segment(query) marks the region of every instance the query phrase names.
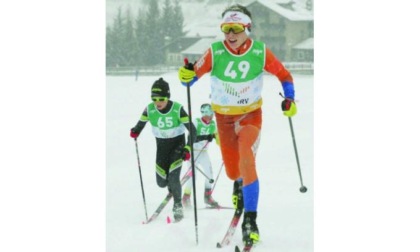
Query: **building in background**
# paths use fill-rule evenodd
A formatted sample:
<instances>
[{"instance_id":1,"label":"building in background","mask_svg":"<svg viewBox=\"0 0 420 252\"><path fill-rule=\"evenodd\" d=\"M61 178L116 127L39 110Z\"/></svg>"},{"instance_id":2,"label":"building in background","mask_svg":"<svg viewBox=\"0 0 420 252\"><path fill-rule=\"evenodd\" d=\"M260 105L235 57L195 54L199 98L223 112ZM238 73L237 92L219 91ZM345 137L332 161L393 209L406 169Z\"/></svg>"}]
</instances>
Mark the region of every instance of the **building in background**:
<instances>
[{"instance_id":1,"label":"building in background","mask_svg":"<svg viewBox=\"0 0 420 252\"><path fill-rule=\"evenodd\" d=\"M251 36L254 39L263 41L290 70L304 72L313 73L314 51L314 33L313 0L267 0L221 1L206 0L202 1L180 0L180 4L184 19L183 34L174 38L168 36L164 37L162 58L159 64L139 65L130 65L130 63L123 65L107 65L107 74L125 74L134 72L144 74L160 72L176 69L183 63L185 56L192 62L196 61L210 46L212 42L223 40L225 35L220 31L221 12L234 1L244 5L251 11L253 22ZM112 24L112 19L118 11L117 6L133 9L145 10L143 2L132 0L107 0L107 23ZM108 54L108 42L111 46L112 40L109 40L107 35L107 56ZM119 57L121 53L117 51L115 57ZM115 46L110 49L121 47Z\"/></svg>"},{"instance_id":2,"label":"building in background","mask_svg":"<svg viewBox=\"0 0 420 252\"><path fill-rule=\"evenodd\" d=\"M264 0L256 0L246 5L252 14L253 23L251 33L252 38L265 42L270 49L284 62L314 62L314 56L313 39L314 35L314 24L312 8L312 1L307 1L305 5L298 4L293 1L287 0L274 0L270 1ZM192 59L197 59L210 45L213 42L224 38L219 28L220 20L216 18L213 23L206 23L207 26L200 26L196 27L202 31L206 29L212 31L213 38L208 32L204 38L199 39L190 46L179 52L182 55L178 58L188 57ZM308 2L310 2L310 7L308 7Z\"/></svg>"},{"instance_id":3,"label":"building in background","mask_svg":"<svg viewBox=\"0 0 420 252\"><path fill-rule=\"evenodd\" d=\"M265 42L270 49L284 62L303 62L308 61L313 62L313 44L314 30L313 15L312 11L306 9L306 6L299 6L293 1L288 0L284 1L270 1L258 0L251 3L247 6L253 17L253 28L251 32L253 38Z\"/></svg>"}]
</instances>

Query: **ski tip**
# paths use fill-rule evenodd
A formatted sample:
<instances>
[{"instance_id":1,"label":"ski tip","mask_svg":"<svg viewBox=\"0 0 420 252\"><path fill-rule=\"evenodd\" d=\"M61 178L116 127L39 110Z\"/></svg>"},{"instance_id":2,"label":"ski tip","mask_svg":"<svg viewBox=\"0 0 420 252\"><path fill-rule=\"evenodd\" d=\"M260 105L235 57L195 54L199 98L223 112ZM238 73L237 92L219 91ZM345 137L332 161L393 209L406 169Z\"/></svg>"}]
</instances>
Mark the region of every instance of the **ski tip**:
<instances>
[{"instance_id":1,"label":"ski tip","mask_svg":"<svg viewBox=\"0 0 420 252\"><path fill-rule=\"evenodd\" d=\"M238 246L235 246L235 252L240 252L240 250Z\"/></svg>"},{"instance_id":2,"label":"ski tip","mask_svg":"<svg viewBox=\"0 0 420 252\"><path fill-rule=\"evenodd\" d=\"M167 216L166 220L167 224L170 224L171 223L171 219L170 216Z\"/></svg>"},{"instance_id":3,"label":"ski tip","mask_svg":"<svg viewBox=\"0 0 420 252\"><path fill-rule=\"evenodd\" d=\"M218 241L217 246L217 248L222 248L221 242L220 244Z\"/></svg>"}]
</instances>

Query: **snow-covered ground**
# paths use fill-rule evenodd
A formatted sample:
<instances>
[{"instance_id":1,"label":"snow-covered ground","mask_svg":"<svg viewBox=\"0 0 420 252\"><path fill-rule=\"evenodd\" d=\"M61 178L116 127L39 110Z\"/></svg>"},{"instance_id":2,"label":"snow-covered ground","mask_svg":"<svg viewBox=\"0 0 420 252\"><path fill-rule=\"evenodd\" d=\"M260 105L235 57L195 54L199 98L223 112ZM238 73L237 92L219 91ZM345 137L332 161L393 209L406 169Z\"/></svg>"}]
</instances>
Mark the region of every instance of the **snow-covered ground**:
<instances>
[{"instance_id":1,"label":"snow-covered ground","mask_svg":"<svg viewBox=\"0 0 420 252\"><path fill-rule=\"evenodd\" d=\"M215 245L223 238L234 210L198 210L198 246L196 242L194 209L185 211L185 219L178 223L167 224L166 219L168 215L172 218L172 200L155 221L146 225L140 223L146 219L144 208L134 140L129 137L129 131L137 122L144 108L150 101L150 90L152 83L161 76L142 76L136 81L134 76L106 76L106 144L107 148L106 159L106 252L158 251L233 251L233 245L241 243L240 231L236 232L231 246L219 250ZM298 112L293 121L304 183L310 189L304 194L299 192L300 182L290 129L287 118L283 116L280 107L281 98L278 94L282 89L276 78L266 74L264 78L263 104L263 125L261 142L257 157L257 164L260 180L260 197L258 221L261 237L260 251L313 252L313 198L314 194L313 179L313 75L294 75ZM156 186L154 168L156 148L154 138L148 124L138 139L142 175L148 215L150 216L166 195L167 189ZM191 88L192 117L199 117L199 108L202 103L209 102L209 83L207 74ZM222 205L231 206L232 181L228 180L223 167L215 188L214 197ZM187 110L187 89L180 84L176 72L161 75L169 83L171 90L171 99L182 103ZM216 144L212 143L210 150L214 173L218 173L222 164L220 152ZM203 176L198 171L196 175L197 203L199 209L204 206L203 199L204 183ZM187 168L185 163L183 170Z\"/></svg>"}]
</instances>

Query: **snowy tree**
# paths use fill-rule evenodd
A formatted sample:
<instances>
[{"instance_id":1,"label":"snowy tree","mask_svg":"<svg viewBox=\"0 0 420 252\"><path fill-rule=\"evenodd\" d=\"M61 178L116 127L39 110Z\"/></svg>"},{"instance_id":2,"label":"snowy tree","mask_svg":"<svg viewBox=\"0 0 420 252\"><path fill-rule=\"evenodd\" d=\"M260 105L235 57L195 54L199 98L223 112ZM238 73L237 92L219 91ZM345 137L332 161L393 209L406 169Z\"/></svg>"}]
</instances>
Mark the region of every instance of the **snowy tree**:
<instances>
[{"instance_id":1,"label":"snowy tree","mask_svg":"<svg viewBox=\"0 0 420 252\"><path fill-rule=\"evenodd\" d=\"M171 38L172 40L171 34L172 36L171 31L174 25L173 26L174 16L174 12L170 0L165 0L161 21L161 24L163 32L165 39Z\"/></svg>"},{"instance_id":2,"label":"snowy tree","mask_svg":"<svg viewBox=\"0 0 420 252\"><path fill-rule=\"evenodd\" d=\"M122 15L121 6L118 10L117 15L114 19L113 27L107 29L107 66L121 66L124 62L122 50L124 45L122 40L123 36L124 22Z\"/></svg>"},{"instance_id":3,"label":"snowy tree","mask_svg":"<svg viewBox=\"0 0 420 252\"><path fill-rule=\"evenodd\" d=\"M313 9L313 1L311 0L306 0L306 9L310 11Z\"/></svg>"},{"instance_id":4,"label":"snowy tree","mask_svg":"<svg viewBox=\"0 0 420 252\"><path fill-rule=\"evenodd\" d=\"M143 17L143 13L140 8L139 8L137 17L135 21L135 31L134 31L136 38L136 45L134 53L135 57L135 62L136 66L146 65L145 59L147 49L145 45L147 44L147 36L143 35L145 34L145 26Z\"/></svg>"},{"instance_id":5,"label":"snowy tree","mask_svg":"<svg viewBox=\"0 0 420 252\"><path fill-rule=\"evenodd\" d=\"M125 21L123 25L123 31L122 44L123 48L121 48L122 53L123 53L122 57L124 60L123 66L130 66L134 65L135 62L134 53L132 53L136 51L136 39L134 35L133 24L130 9L127 9L126 14Z\"/></svg>"},{"instance_id":6,"label":"snowy tree","mask_svg":"<svg viewBox=\"0 0 420 252\"><path fill-rule=\"evenodd\" d=\"M171 0L165 0L164 6L161 12L157 1L149 1L145 12L140 7L134 22L129 7L124 17L120 6L115 17L112 26L106 26L106 63L107 67L124 66L139 66L165 64L167 51L165 46L172 43L180 43L180 38L184 36L183 29L183 24L184 20L182 10L178 0L176 0L174 6L172 6Z\"/></svg>"},{"instance_id":7,"label":"snowy tree","mask_svg":"<svg viewBox=\"0 0 420 252\"><path fill-rule=\"evenodd\" d=\"M158 1L149 1L148 9L146 14L145 27L145 32L141 36L147 36L146 45L147 51L145 59L147 65L155 65L163 63L165 60L163 49L164 45L164 36L162 27L160 25L160 12L158 6Z\"/></svg>"},{"instance_id":8,"label":"snowy tree","mask_svg":"<svg viewBox=\"0 0 420 252\"><path fill-rule=\"evenodd\" d=\"M179 0L175 0L174 10L173 23L173 28L171 32L171 36L174 38L176 38L184 36L185 34L183 31L184 22L184 18L181 6Z\"/></svg>"}]
</instances>

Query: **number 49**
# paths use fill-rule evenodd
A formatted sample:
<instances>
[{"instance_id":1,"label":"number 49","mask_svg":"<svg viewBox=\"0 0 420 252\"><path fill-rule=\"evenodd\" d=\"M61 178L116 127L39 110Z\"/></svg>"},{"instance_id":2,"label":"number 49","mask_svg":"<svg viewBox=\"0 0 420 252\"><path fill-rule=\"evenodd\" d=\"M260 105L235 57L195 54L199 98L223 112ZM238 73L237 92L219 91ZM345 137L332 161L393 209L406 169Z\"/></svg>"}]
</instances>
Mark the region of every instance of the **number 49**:
<instances>
[{"instance_id":1,"label":"number 49","mask_svg":"<svg viewBox=\"0 0 420 252\"><path fill-rule=\"evenodd\" d=\"M242 73L240 78L243 79L245 78L248 72L250 67L249 62L245 61L241 61L238 65L238 70ZM224 73L224 75L233 78L231 79L235 79L237 76L237 72L234 70L232 68L234 64L234 61L230 61Z\"/></svg>"}]
</instances>

